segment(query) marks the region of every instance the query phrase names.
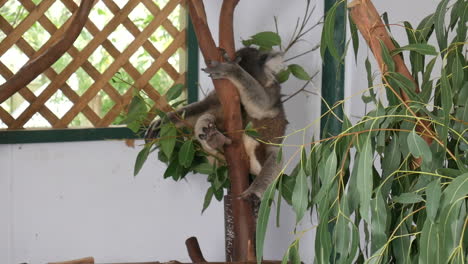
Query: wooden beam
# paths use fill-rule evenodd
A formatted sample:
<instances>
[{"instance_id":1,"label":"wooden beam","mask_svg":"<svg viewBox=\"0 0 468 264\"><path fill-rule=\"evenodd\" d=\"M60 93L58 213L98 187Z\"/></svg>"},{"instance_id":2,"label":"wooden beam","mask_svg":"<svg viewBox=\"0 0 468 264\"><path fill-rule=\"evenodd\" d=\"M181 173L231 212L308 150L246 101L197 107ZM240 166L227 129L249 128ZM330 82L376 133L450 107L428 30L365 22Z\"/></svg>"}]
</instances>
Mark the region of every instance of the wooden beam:
<instances>
[{"instance_id":1,"label":"wooden beam","mask_svg":"<svg viewBox=\"0 0 468 264\"><path fill-rule=\"evenodd\" d=\"M243 147L242 140L242 133L235 131L242 131L242 120L240 112L240 99L237 90L231 82L227 80L213 80L216 91L222 106L223 106L224 124L226 130L233 142L232 144L225 146L225 155L229 170L229 175L231 182L231 190L233 197L237 197L249 186L248 177L248 173L249 169L248 158ZM242 261L255 260L254 241L254 218L252 208L250 202L242 199L233 199L234 233L235 232L233 261ZM220 52L216 46L207 23L207 19L205 9L202 0L190 0L188 3L190 14L199 43L200 49L206 62L211 61L222 61L223 59ZM233 30L233 12L239 0L224 0L221 11L220 20L220 47L224 49L232 59L235 53Z\"/></svg>"}]
</instances>

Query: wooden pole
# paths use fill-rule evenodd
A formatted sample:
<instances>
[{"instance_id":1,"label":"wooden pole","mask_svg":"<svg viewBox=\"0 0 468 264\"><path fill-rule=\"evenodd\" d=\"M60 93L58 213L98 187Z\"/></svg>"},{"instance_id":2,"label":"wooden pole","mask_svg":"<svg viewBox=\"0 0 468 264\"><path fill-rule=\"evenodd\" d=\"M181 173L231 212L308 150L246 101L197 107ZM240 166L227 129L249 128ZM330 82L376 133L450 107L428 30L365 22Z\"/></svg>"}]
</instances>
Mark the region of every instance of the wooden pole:
<instances>
[{"instance_id":1,"label":"wooden pole","mask_svg":"<svg viewBox=\"0 0 468 264\"><path fill-rule=\"evenodd\" d=\"M225 155L229 168L229 175L231 182L231 192L234 197L238 197L243 191L247 189L249 184L248 179L249 166L248 159L242 144L242 134L234 131L242 131L242 120L240 112L240 99L237 90L231 82L227 80L212 80L221 104L222 104L226 130L233 142L232 144L225 146ZM254 218L252 208L249 201L233 198L232 205L234 220L234 231L235 237L233 245L234 249L233 261L255 261L254 238ZM216 46L208 26L204 5L202 0L188 0L190 14L199 43L200 49L206 62L211 61L222 61L223 59L219 50ZM222 6L220 18L220 47L224 49L232 59L235 53L235 49L233 31L233 16L234 10L239 0L224 0Z\"/></svg>"}]
</instances>

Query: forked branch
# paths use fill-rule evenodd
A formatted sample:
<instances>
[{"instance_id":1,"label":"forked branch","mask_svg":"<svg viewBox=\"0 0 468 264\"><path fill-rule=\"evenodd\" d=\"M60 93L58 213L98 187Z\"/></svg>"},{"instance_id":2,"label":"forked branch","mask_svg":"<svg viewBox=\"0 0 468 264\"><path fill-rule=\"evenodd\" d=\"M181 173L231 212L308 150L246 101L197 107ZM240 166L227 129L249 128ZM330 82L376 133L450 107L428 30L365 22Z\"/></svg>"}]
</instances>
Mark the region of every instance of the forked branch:
<instances>
[{"instance_id":1,"label":"forked branch","mask_svg":"<svg viewBox=\"0 0 468 264\"><path fill-rule=\"evenodd\" d=\"M382 54L382 49L380 43L381 40L391 53L396 48L379 14L371 0L355 0L348 5L350 9L350 14L352 19L368 44L376 59L383 77L387 71ZM421 92L416 82L404 62L401 56L396 55L392 57L395 64L395 72L400 73L408 79L412 81L414 85L416 94L417 93ZM434 135L433 129L426 123L422 121L418 121L417 128L418 131L424 134ZM398 96L406 106L410 99L408 95L400 88ZM433 137L423 136L424 140L430 145L433 141ZM409 111L416 115L412 110L408 107ZM420 164L421 160L419 160L417 164Z\"/></svg>"},{"instance_id":2,"label":"forked branch","mask_svg":"<svg viewBox=\"0 0 468 264\"><path fill-rule=\"evenodd\" d=\"M240 99L237 91L233 84L227 80L213 80L217 95L223 107L224 121L225 128L232 140L232 144L225 146L225 154L226 160L229 166L229 175L231 183L231 192L234 197L238 197L242 192L248 188L248 170L249 172L248 158L243 147L242 140L242 133L238 133L243 129L240 111ZM240 199L233 199L232 207L234 222L234 230L233 261L255 261L254 240L254 232L255 228L253 212L250 202ZM207 23L206 13L202 0L189 0L188 3L190 14L198 40L200 49L206 62L211 61L222 61L223 59L219 49L217 48ZM219 23L220 48L226 51L229 56L233 59L235 53L235 49L233 31L233 18L234 10L239 0L224 0L222 6Z\"/></svg>"}]
</instances>

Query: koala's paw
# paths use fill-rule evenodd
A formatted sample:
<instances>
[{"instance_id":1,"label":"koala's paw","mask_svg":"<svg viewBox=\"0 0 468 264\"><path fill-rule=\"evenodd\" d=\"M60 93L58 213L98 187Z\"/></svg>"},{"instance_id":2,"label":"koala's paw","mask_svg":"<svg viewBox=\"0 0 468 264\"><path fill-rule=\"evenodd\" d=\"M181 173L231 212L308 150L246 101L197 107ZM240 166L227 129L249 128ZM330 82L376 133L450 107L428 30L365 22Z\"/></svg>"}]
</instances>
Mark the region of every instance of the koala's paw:
<instances>
[{"instance_id":1,"label":"koala's paw","mask_svg":"<svg viewBox=\"0 0 468 264\"><path fill-rule=\"evenodd\" d=\"M207 66L209 67L202 69L204 71L209 74L209 76L213 79L224 79L228 78L231 74L237 70L239 66L236 62L226 62L210 61Z\"/></svg>"},{"instance_id":2,"label":"koala's paw","mask_svg":"<svg viewBox=\"0 0 468 264\"><path fill-rule=\"evenodd\" d=\"M162 123L160 119L156 120L154 120L150 125L145 132L144 138L146 143L148 143L152 142L160 136L160 131L161 123Z\"/></svg>"},{"instance_id":3,"label":"koala's paw","mask_svg":"<svg viewBox=\"0 0 468 264\"><path fill-rule=\"evenodd\" d=\"M248 188L242 193L238 196L238 199L251 200L260 199L261 201L262 195L259 191L255 190L254 190L253 186L251 186Z\"/></svg>"},{"instance_id":4,"label":"koala's paw","mask_svg":"<svg viewBox=\"0 0 468 264\"><path fill-rule=\"evenodd\" d=\"M215 122L215 117L209 114L206 114L199 118L196 125L195 130L196 136L199 141L204 142L212 149L217 149L221 148L226 144L230 144L233 142L228 138L221 133L217 128Z\"/></svg>"}]
</instances>

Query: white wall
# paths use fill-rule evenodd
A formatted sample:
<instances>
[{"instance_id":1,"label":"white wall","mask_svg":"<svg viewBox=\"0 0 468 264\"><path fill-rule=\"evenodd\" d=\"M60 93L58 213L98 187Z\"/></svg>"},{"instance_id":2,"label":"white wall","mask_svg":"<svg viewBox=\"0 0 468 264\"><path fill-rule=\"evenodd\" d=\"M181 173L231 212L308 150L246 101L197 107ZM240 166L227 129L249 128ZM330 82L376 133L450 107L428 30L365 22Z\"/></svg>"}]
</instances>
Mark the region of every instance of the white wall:
<instances>
[{"instance_id":1,"label":"white wall","mask_svg":"<svg viewBox=\"0 0 468 264\"><path fill-rule=\"evenodd\" d=\"M185 181L176 183L161 178L164 168L153 155L135 179L132 174L134 161L139 148L133 149L118 141L0 145L0 263L44 263L50 261L70 259L93 255L98 262L146 261L154 260L165 261L171 260L189 261L184 244L185 239L193 235L198 237L205 257L210 261L222 261L224 257L224 241L223 210L221 204L214 201L204 214L200 215L204 194L208 186L203 176L190 174ZM297 17L303 14L305 1L263 0L250 1L244 0L238 5L235 22L236 39L247 38L254 33L265 30L273 30L273 15L279 16L280 30L284 39L288 39ZM417 21L433 10L437 0L390 1L376 0L375 3L379 11L388 10L391 22L406 20ZM289 207L283 206L280 229L274 228L273 216L268 233L265 252L266 259L281 259L292 237L291 233L295 219ZM288 133L301 128L315 120L320 110L320 100L315 96L300 95L285 104L290 122ZM365 69L354 67L354 57L347 61L346 95L351 95L366 87ZM301 251L304 263L313 263L313 232L308 232L302 240ZM310 74L321 67L319 55L315 53L295 62L305 66ZM205 1L213 31L217 37L217 22L215 18L221 1ZM297 50L292 50L295 54L319 42L320 33L317 29ZM356 115L363 115L365 110L358 97L346 105ZM301 82L291 81L284 88L284 94L290 94L301 86ZM201 83L203 90L211 89L211 81L201 73ZM322 17L323 10L322 1L318 1L315 18ZM288 143L302 143L302 135L286 139ZM368 53L361 39L360 60ZM309 218L298 230L303 230L313 225ZM296 149L288 148L285 156L291 155ZM320 87L320 76L315 82L315 87ZM314 132L309 131L306 140Z\"/></svg>"}]
</instances>

